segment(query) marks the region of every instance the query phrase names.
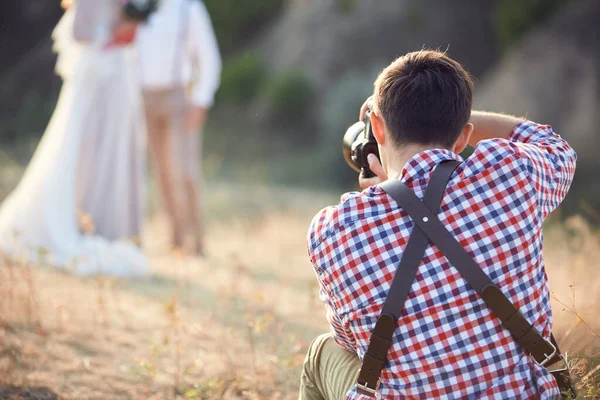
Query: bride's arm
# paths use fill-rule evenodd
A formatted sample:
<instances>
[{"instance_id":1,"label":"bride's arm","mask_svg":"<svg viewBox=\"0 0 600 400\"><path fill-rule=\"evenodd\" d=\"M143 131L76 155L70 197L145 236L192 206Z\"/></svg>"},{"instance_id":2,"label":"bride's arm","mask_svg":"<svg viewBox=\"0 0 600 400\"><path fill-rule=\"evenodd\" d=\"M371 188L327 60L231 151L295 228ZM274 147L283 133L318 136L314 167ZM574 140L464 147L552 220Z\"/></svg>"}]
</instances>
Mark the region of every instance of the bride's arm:
<instances>
[{"instance_id":1,"label":"bride's arm","mask_svg":"<svg viewBox=\"0 0 600 400\"><path fill-rule=\"evenodd\" d=\"M102 0L77 0L74 9L75 12L73 28L73 36L75 40L85 43L106 43L110 38L111 21L105 20L101 20L102 12Z\"/></svg>"},{"instance_id":2,"label":"bride's arm","mask_svg":"<svg viewBox=\"0 0 600 400\"><path fill-rule=\"evenodd\" d=\"M75 40L85 43L90 43L98 45L125 45L129 44L134 40L137 27L137 22L127 20L116 10L107 18L102 19L105 4L98 0L77 0L74 19L73 34Z\"/></svg>"},{"instance_id":3,"label":"bride's arm","mask_svg":"<svg viewBox=\"0 0 600 400\"><path fill-rule=\"evenodd\" d=\"M91 42L94 38L94 29L95 25L94 16L94 5L92 1L86 0L78 0L74 10L73 37L80 42Z\"/></svg>"}]
</instances>

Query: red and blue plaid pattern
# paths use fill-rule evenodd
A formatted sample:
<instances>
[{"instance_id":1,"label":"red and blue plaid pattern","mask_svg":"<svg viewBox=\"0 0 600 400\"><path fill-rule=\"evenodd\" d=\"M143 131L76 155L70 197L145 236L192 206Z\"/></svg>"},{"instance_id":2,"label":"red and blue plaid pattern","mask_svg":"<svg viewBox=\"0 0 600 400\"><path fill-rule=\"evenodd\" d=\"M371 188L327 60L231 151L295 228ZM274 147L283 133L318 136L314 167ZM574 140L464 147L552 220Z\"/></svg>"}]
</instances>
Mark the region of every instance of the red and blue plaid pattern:
<instances>
[{"instance_id":1,"label":"red and blue plaid pattern","mask_svg":"<svg viewBox=\"0 0 600 400\"><path fill-rule=\"evenodd\" d=\"M524 121L516 127L508 140L496 139L482 141L452 175L442 202L439 218L487 274L546 339L551 331L550 293L542 255L542 222L564 199L574 175L576 154L550 127ZM385 399L479 398L490 399L561 398L556 382L546 369L537 365L514 340L491 311L436 247L429 244L395 331L395 337L382 378L379 397ZM327 308L327 317L336 343L363 357L371 334L414 225L408 214L376 185L360 193L354 192L343 195L339 205L326 208L316 215L309 230L309 254L320 284L320 295ZM400 177L421 199L434 167L444 160L462 160L460 156L443 149L432 149L418 154L407 163ZM345 399L365 399L352 388Z\"/></svg>"}]
</instances>

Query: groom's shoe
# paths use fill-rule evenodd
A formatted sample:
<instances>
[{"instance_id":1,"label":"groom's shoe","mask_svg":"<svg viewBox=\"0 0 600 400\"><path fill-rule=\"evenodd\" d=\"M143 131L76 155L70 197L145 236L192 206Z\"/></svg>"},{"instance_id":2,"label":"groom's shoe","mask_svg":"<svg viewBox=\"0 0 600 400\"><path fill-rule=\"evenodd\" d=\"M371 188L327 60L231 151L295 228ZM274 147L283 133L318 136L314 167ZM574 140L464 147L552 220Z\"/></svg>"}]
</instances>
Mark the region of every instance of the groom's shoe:
<instances>
[{"instance_id":1,"label":"groom's shoe","mask_svg":"<svg viewBox=\"0 0 600 400\"><path fill-rule=\"evenodd\" d=\"M141 239L139 235L136 235L129 238L129 240L136 246L140 248L141 248Z\"/></svg>"},{"instance_id":2,"label":"groom's shoe","mask_svg":"<svg viewBox=\"0 0 600 400\"><path fill-rule=\"evenodd\" d=\"M206 256L205 248L203 239L199 237L196 237L195 240L194 247L194 251L197 256L201 258L205 258Z\"/></svg>"},{"instance_id":3,"label":"groom's shoe","mask_svg":"<svg viewBox=\"0 0 600 400\"><path fill-rule=\"evenodd\" d=\"M184 236L181 233L177 231L173 233L171 243L171 248L173 249L177 249L184 248L185 246Z\"/></svg>"}]
</instances>

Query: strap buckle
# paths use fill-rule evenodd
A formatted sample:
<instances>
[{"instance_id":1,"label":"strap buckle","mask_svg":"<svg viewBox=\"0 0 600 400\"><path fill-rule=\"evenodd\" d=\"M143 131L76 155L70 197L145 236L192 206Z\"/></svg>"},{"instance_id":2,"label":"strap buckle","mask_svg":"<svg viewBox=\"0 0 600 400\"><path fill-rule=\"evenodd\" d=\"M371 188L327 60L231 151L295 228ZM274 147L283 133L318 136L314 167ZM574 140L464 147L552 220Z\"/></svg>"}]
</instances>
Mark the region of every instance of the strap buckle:
<instances>
[{"instance_id":1,"label":"strap buckle","mask_svg":"<svg viewBox=\"0 0 600 400\"><path fill-rule=\"evenodd\" d=\"M360 394L369 396L374 397L377 395L381 380L379 377L374 389L368 386L368 382L362 383L359 382L357 377L357 379L355 383L357 390Z\"/></svg>"},{"instance_id":2,"label":"strap buckle","mask_svg":"<svg viewBox=\"0 0 600 400\"><path fill-rule=\"evenodd\" d=\"M566 358L564 355L560 354L559 356L560 360L564 363L564 366L561 368L551 369L553 370L548 369L548 372L552 373L556 373L565 372L565 371L570 372L571 369L569 363L568 363Z\"/></svg>"},{"instance_id":3,"label":"strap buckle","mask_svg":"<svg viewBox=\"0 0 600 400\"><path fill-rule=\"evenodd\" d=\"M544 353L545 359L540 362L538 362L534 357L534 361L539 365L544 367L547 363L555 357L558 351L556 347L554 344L548 341L546 341L547 344L551 346L553 350L550 355Z\"/></svg>"}]
</instances>

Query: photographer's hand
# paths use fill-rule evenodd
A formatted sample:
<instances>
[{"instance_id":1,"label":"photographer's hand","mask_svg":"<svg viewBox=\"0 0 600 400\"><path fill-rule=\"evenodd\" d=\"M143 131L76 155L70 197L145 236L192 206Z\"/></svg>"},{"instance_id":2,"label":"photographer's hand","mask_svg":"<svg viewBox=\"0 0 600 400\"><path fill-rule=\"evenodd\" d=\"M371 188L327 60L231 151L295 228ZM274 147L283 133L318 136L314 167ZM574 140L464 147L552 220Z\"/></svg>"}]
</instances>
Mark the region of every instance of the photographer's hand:
<instances>
[{"instance_id":1,"label":"photographer's hand","mask_svg":"<svg viewBox=\"0 0 600 400\"><path fill-rule=\"evenodd\" d=\"M380 183L386 181L388 177L378 158L373 154L369 154L368 157L369 167L374 174L375 172L376 177L367 178L363 177L362 172L359 176L359 184L362 189L365 189L369 187Z\"/></svg>"}]
</instances>

